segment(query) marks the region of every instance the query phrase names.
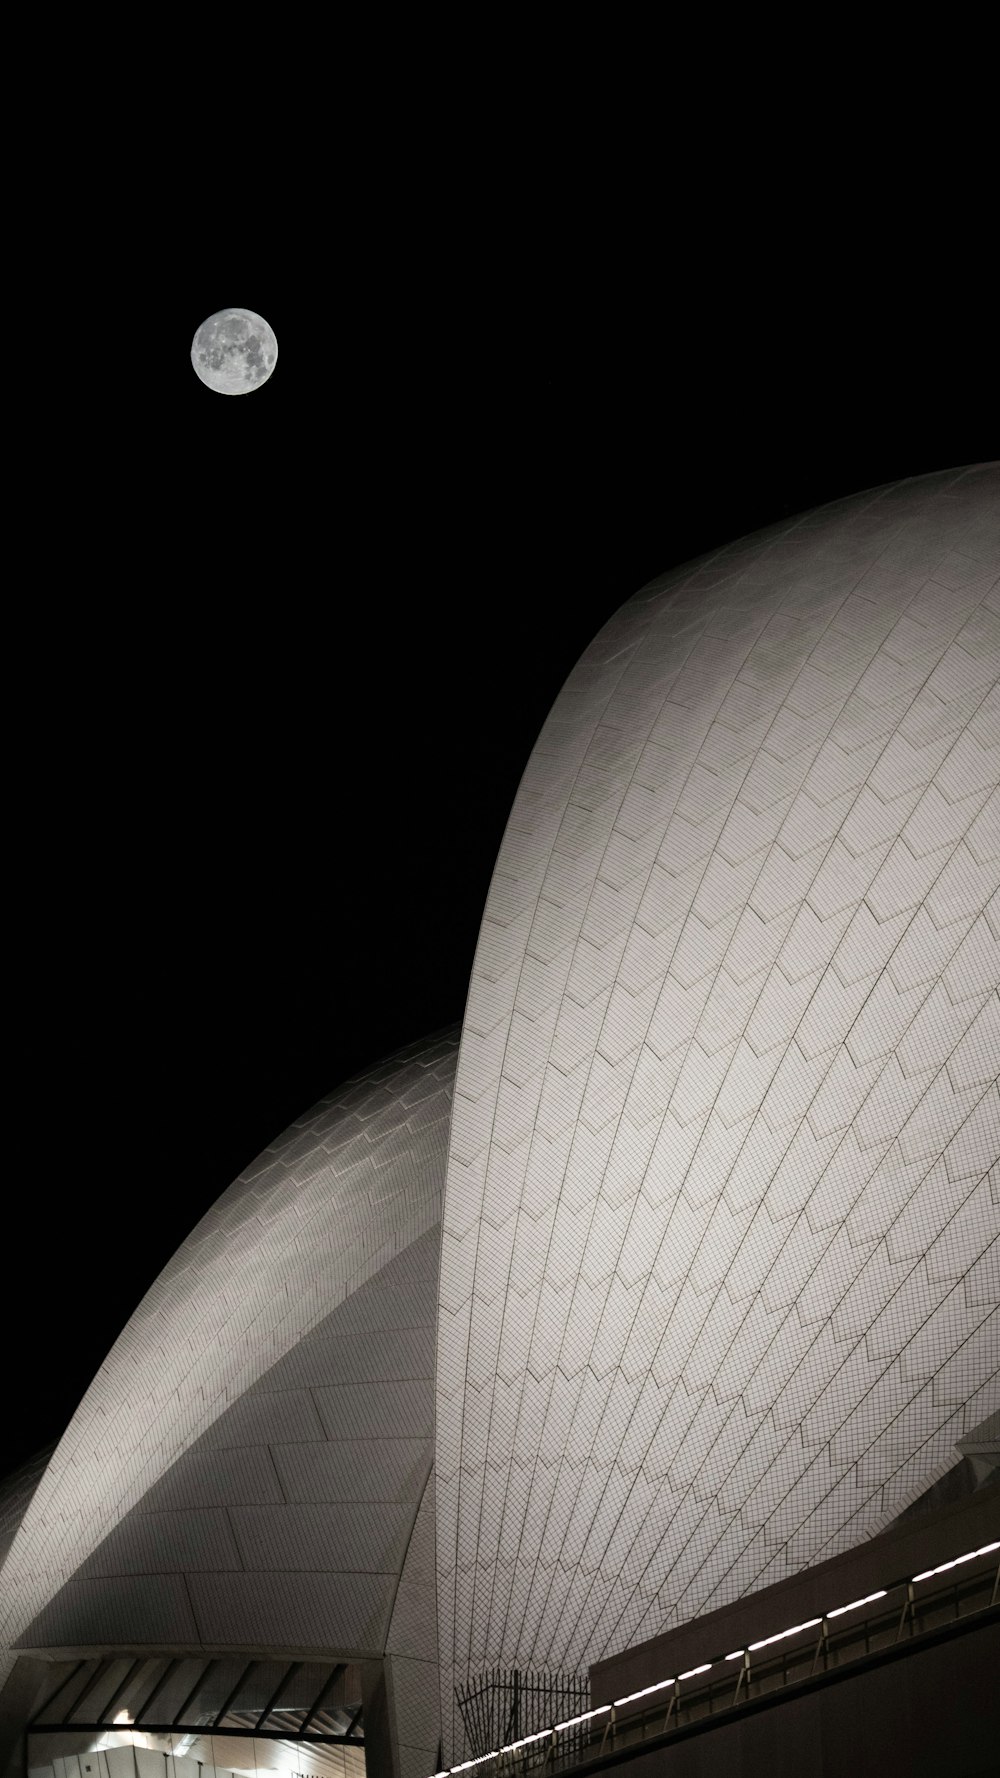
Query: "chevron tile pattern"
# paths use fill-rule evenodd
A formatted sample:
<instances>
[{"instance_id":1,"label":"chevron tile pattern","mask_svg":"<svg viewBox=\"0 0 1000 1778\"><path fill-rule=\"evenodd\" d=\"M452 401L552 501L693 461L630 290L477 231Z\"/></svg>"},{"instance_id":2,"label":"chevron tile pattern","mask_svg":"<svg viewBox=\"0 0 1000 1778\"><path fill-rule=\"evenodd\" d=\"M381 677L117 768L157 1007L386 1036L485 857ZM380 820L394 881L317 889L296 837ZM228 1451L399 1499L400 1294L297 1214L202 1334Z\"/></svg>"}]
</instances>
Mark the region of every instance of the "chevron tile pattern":
<instances>
[{"instance_id":1,"label":"chevron tile pattern","mask_svg":"<svg viewBox=\"0 0 1000 1778\"><path fill-rule=\"evenodd\" d=\"M418 1044L321 1101L248 1168L194 1231L130 1320L48 1464L12 1479L0 1504L0 1684L15 1648L162 1646L319 1649L382 1661L393 1754L403 1778L430 1770L442 1726L446 1755L462 1752L453 1685L490 1666L577 1669L859 1542L891 1519L951 1465L954 1445L1000 1404L1000 469L995 464L913 479L787 521L659 578L621 609L584 655L546 722L520 788L489 892L463 1030Z\"/></svg>"},{"instance_id":2,"label":"chevron tile pattern","mask_svg":"<svg viewBox=\"0 0 1000 1778\"><path fill-rule=\"evenodd\" d=\"M133 1316L95 1380L37 1486L9 1549L0 1580L0 1647L147 1643L312 1645L383 1651L407 1547L432 1465L434 1335L440 1212L457 1043L451 1032L413 1047L332 1094L304 1115L233 1184L193 1232Z\"/></svg>"},{"instance_id":3,"label":"chevron tile pattern","mask_svg":"<svg viewBox=\"0 0 1000 1778\"><path fill-rule=\"evenodd\" d=\"M776 526L653 581L615 615L583 656L544 725L510 817L483 920L461 1042L445 1199L437 1361L436 1556L446 1755L463 1751L452 1686L490 1665L577 1669L870 1536L950 1464L955 1440L999 1402L1000 1201L1000 468L986 465L886 486Z\"/></svg>"},{"instance_id":4,"label":"chevron tile pattern","mask_svg":"<svg viewBox=\"0 0 1000 1778\"><path fill-rule=\"evenodd\" d=\"M313 1649L378 1660L383 1656L413 1534L433 1462L433 1366L440 1231L434 1227L355 1291L227 1410L159 1479L22 1632L21 1647L127 1646L133 1641L246 1649ZM433 1579L428 1577L421 1594L423 1621L433 1614ZM415 1573L407 1575L407 1593L421 1593ZM360 1378L356 1355L363 1341L365 1357Z\"/></svg>"}]
</instances>

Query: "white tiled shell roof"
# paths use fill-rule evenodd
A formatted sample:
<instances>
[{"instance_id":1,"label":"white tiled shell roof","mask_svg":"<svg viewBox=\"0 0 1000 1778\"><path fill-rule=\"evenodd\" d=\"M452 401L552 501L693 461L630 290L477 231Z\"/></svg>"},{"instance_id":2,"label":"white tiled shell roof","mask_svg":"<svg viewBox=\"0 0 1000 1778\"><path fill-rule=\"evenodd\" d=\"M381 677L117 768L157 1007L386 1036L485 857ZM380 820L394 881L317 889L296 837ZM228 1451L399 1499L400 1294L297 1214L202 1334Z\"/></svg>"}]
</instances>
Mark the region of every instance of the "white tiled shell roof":
<instances>
[{"instance_id":1,"label":"white tiled shell roof","mask_svg":"<svg viewBox=\"0 0 1000 1778\"><path fill-rule=\"evenodd\" d=\"M269 1147L204 1217L135 1312L87 1393L31 1498L0 1575L0 1649L90 1642L329 1641L334 1632L355 1647L382 1647L403 1556L432 1462L433 1325L440 1207L457 1038L450 1033L414 1046L324 1098ZM333 1622L329 1576L339 1565L362 1571L338 1587ZM313 1577L279 1575L281 1550Z\"/></svg>"},{"instance_id":2,"label":"white tiled shell roof","mask_svg":"<svg viewBox=\"0 0 1000 1778\"><path fill-rule=\"evenodd\" d=\"M437 1565L443 1701L467 1674L493 1665L577 1668L866 1538L951 1462L953 1443L997 1403L1000 1060L1000 469L988 466L928 476L862 494L778 525L651 582L609 621L565 684L528 763L499 856L477 949L461 1046L445 1200L437 1384Z\"/></svg>"},{"instance_id":3,"label":"white tiled shell roof","mask_svg":"<svg viewBox=\"0 0 1000 1778\"><path fill-rule=\"evenodd\" d=\"M337 1645L387 1655L392 1695L424 1703L405 1761L416 1771L437 1742L429 1575L436 1563L446 1750L454 1682L492 1665L577 1668L862 1540L901 1509L951 1462L954 1442L997 1407L1000 1196L1000 472L995 465L921 478L822 508L675 570L645 588L607 624L564 687L529 762L498 859L474 967L460 1053L447 1175L436 1349L436 1480L430 1480L435 1271L456 1039L427 1040L321 1101L241 1176L185 1242L115 1344L27 1504L0 1576L0 1680L9 1647L161 1642Z\"/></svg>"}]
</instances>

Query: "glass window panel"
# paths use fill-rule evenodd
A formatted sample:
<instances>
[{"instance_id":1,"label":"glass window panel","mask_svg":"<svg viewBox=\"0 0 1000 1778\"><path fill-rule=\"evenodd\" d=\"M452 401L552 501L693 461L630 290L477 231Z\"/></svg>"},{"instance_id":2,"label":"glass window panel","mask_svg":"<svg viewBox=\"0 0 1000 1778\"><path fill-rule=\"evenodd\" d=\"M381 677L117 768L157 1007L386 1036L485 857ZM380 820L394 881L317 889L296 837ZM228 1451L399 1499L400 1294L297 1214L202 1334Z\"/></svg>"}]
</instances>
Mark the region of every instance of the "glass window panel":
<instances>
[{"instance_id":1,"label":"glass window panel","mask_svg":"<svg viewBox=\"0 0 1000 1778\"><path fill-rule=\"evenodd\" d=\"M313 1708L334 1671L334 1664L303 1663L289 1677L262 1727L271 1732L296 1733Z\"/></svg>"},{"instance_id":2,"label":"glass window panel","mask_svg":"<svg viewBox=\"0 0 1000 1778\"><path fill-rule=\"evenodd\" d=\"M357 1662L352 1662L347 1665L344 1676L343 1701L352 1708L357 1708L361 1703L363 1694L361 1666Z\"/></svg>"},{"instance_id":3,"label":"glass window panel","mask_svg":"<svg viewBox=\"0 0 1000 1778\"><path fill-rule=\"evenodd\" d=\"M48 1689L46 1701L35 1714L40 1723L55 1723L63 1721L72 1709L76 1699L82 1695L89 1685L100 1664L99 1657L84 1661L60 1662L60 1675L58 1680L54 1677Z\"/></svg>"},{"instance_id":4,"label":"glass window panel","mask_svg":"<svg viewBox=\"0 0 1000 1778\"><path fill-rule=\"evenodd\" d=\"M347 1708L342 1705L332 1705L319 1711L310 1723L308 1733L320 1735L331 1734L343 1735L347 1733L351 1723L355 1716L358 1706ZM353 1734L359 1738L363 1735L362 1718L354 1726Z\"/></svg>"},{"instance_id":5,"label":"glass window panel","mask_svg":"<svg viewBox=\"0 0 1000 1778\"><path fill-rule=\"evenodd\" d=\"M177 1657L164 1658L158 1663L160 1670L154 1682L152 1678L146 1689L144 1697L137 1698L136 1723L155 1723L161 1720L160 1711L166 1707L166 1700L170 1691L171 1682L175 1676L179 1661ZM192 1669L191 1685L195 1675Z\"/></svg>"},{"instance_id":6,"label":"glass window panel","mask_svg":"<svg viewBox=\"0 0 1000 1778\"><path fill-rule=\"evenodd\" d=\"M361 1669L356 1662L346 1664L339 1672L334 1668L334 1681L325 1691L321 1708L316 1711L306 1730L306 1734L344 1734L361 1706L362 1694ZM361 1718L352 1732L359 1738L363 1732Z\"/></svg>"},{"instance_id":7,"label":"glass window panel","mask_svg":"<svg viewBox=\"0 0 1000 1778\"><path fill-rule=\"evenodd\" d=\"M212 1661L200 1681L194 1696L184 1709L183 1722L175 1717L178 1727L203 1727L212 1724L240 1679L247 1664L245 1657L227 1657Z\"/></svg>"},{"instance_id":8,"label":"glass window panel","mask_svg":"<svg viewBox=\"0 0 1000 1778\"><path fill-rule=\"evenodd\" d=\"M114 1705L114 1713L117 1717L124 1710L131 1720L135 1720L136 1712L144 1703L170 1664L169 1657L152 1657L143 1660L129 1677L123 1690Z\"/></svg>"},{"instance_id":9,"label":"glass window panel","mask_svg":"<svg viewBox=\"0 0 1000 1778\"><path fill-rule=\"evenodd\" d=\"M177 1714L184 1702L190 1695L206 1665L205 1657L187 1657L179 1660L173 1670L168 1672L163 1683L151 1701L150 1706L143 1711L139 1721L167 1724L177 1721Z\"/></svg>"},{"instance_id":10,"label":"glass window panel","mask_svg":"<svg viewBox=\"0 0 1000 1778\"><path fill-rule=\"evenodd\" d=\"M73 1705L71 1715L65 1720L79 1723L100 1722L118 1688L126 1678L135 1661L135 1656L108 1659L100 1663L91 1683Z\"/></svg>"},{"instance_id":11,"label":"glass window panel","mask_svg":"<svg viewBox=\"0 0 1000 1778\"><path fill-rule=\"evenodd\" d=\"M128 1655L63 1665L61 1701L55 1684L50 1685L51 1729L96 1725L83 1736L90 1750L117 1756L123 1746L150 1752L170 1727L171 1749L181 1760L193 1756L193 1744L209 1738L223 1710L229 1735L216 1738L233 1752L246 1732L248 1746L262 1714L275 1699L263 1728L273 1737L340 1735L350 1732L360 1739L361 1672L358 1663L255 1661L239 1656L219 1658ZM189 1778L186 1768L174 1778ZM205 1762L218 1767L218 1756Z\"/></svg>"},{"instance_id":12,"label":"glass window panel","mask_svg":"<svg viewBox=\"0 0 1000 1778\"><path fill-rule=\"evenodd\" d=\"M246 1675L222 1722L222 1726L254 1728L271 1699L280 1691L290 1675L292 1663L288 1661L257 1661Z\"/></svg>"},{"instance_id":13,"label":"glass window panel","mask_svg":"<svg viewBox=\"0 0 1000 1778\"><path fill-rule=\"evenodd\" d=\"M100 1719L103 1723L131 1724L132 1714L126 1701L127 1694L149 1663L134 1654L127 1663L126 1670L103 1707Z\"/></svg>"}]
</instances>

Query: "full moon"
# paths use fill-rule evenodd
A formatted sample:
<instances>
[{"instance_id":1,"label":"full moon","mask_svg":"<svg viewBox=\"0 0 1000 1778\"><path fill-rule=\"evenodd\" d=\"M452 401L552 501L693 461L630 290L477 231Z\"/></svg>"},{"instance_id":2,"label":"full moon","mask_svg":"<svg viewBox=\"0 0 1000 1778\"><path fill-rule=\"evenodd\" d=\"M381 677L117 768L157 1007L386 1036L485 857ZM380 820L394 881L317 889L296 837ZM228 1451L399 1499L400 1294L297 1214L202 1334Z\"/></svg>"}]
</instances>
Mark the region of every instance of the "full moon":
<instances>
[{"instance_id":1,"label":"full moon","mask_svg":"<svg viewBox=\"0 0 1000 1778\"><path fill-rule=\"evenodd\" d=\"M265 320L255 312L240 308L227 308L211 316L197 329L191 349L192 363L199 378L209 388L228 395L238 395L252 391L268 380L276 363L278 347L275 335Z\"/></svg>"}]
</instances>

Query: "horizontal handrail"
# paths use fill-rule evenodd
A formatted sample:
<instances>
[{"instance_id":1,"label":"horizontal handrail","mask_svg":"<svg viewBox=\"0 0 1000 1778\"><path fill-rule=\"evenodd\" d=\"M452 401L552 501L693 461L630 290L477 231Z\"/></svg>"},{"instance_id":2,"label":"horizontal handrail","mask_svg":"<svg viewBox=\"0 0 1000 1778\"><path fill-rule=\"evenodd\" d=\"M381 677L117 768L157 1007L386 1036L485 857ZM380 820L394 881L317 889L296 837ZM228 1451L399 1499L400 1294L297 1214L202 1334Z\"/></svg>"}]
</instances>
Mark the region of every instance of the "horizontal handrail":
<instances>
[{"instance_id":1,"label":"horizontal handrail","mask_svg":"<svg viewBox=\"0 0 1000 1778\"><path fill-rule=\"evenodd\" d=\"M560 1723L556 1723L485 1754L477 1755L434 1773L431 1778L447 1778L505 1760L548 1742L546 1764L563 1751L578 1759L582 1755L566 1743L560 1748L560 1738L593 1724L595 1728L604 1723L604 1743L616 1727L615 1711L673 1688L668 1717L680 1701L680 1685L718 1669L723 1672L727 1663L740 1661L740 1675L732 1703L736 1703L752 1669L751 1656L814 1628L820 1630L814 1665L824 1643L830 1643L830 1623L903 1589L907 1590L896 1638L900 1635L908 1615L911 1621L920 1604L912 1590L919 1584L1000 1550L999 1539L916 1574L896 1579L855 1600L829 1608L825 1612L726 1653L717 1654L702 1663ZM645 1721L646 1711L624 1719L630 1732ZM686 1696L689 1703L715 1686L715 1681Z\"/></svg>"}]
</instances>

